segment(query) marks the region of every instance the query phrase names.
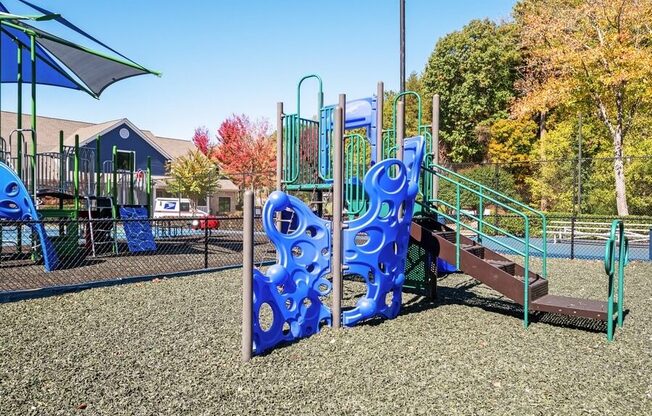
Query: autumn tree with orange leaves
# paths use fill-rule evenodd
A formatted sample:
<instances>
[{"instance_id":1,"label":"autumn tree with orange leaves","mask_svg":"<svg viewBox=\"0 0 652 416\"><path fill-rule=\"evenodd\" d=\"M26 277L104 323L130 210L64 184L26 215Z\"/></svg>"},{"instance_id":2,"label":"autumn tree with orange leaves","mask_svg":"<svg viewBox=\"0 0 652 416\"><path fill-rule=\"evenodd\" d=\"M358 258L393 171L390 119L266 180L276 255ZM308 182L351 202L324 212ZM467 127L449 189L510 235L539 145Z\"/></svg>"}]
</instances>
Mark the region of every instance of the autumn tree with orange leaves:
<instances>
[{"instance_id":1,"label":"autumn tree with orange leaves","mask_svg":"<svg viewBox=\"0 0 652 416\"><path fill-rule=\"evenodd\" d=\"M205 128L197 128L193 137L193 142L199 150L219 165L221 173L227 176L240 187L252 189L271 188L275 181L276 157L275 136L270 134L268 122L262 121L252 121L245 115L238 115L234 114L222 122L217 131L215 142L211 139L209 131Z\"/></svg>"}]
</instances>

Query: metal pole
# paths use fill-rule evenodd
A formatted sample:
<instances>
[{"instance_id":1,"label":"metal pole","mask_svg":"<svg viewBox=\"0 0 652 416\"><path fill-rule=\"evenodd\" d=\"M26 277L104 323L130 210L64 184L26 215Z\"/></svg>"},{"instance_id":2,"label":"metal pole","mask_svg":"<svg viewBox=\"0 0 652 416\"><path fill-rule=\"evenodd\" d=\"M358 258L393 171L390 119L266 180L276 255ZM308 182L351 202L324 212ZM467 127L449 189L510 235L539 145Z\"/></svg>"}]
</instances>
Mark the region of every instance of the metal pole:
<instances>
[{"instance_id":1,"label":"metal pole","mask_svg":"<svg viewBox=\"0 0 652 416\"><path fill-rule=\"evenodd\" d=\"M96 196L99 197L101 193L101 137L99 134L96 139L95 163L96 188Z\"/></svg>"},{"instance_id":2,"label":"metal pole","mask_svg":"<svg viewBox=\"0 0 652 416\"><path fill-rule=\"evenodd\" d=\"M253 248L254 230L254 195L251 190L247 190L244 194L243 255L243 266L242 281L243 289L242 338L242 361L247 362L251 360L252 356L253 328L253 278L254 256Z\"/></svg>"},{"instance_id":3,"label":"metal pole","mask_svg":"<svg viewBox=\"0 0 652 416\"><path fill-rule=\"evenodd\" d=\"M64 134L63 130L60 130L59 135L59 161L60 166L59 179L59 190L63 192L66 173L66 168L65 164L69 161L67 155L64 155ZM59 209L63 210L63 198L59 198Z\"/></svg>"},{"instance_id":4,"label":"metal pole","mask_svg":"<svg viewBox=\"0 0 652 416\"><path fill-rule=\"evenodd\" d=\"M578 131L578 167L577 200L577 212L581 214L582 187L582 177L581 179L582 173L582 115L581 113L577 116L579 117L578 124L579 122Z\"/></svg>"},{"instance_id":5,"label":"metal pole","mask_svg":"<svg viewBox=\"0 0 652 416\"><path fill-rule=\"evenodd\" d=\"M118 205L118 200L117 177L117 146L114 145L112 149L112 159L113 163L111 164L113 165L112 170L112 179L113 185L112 189L113 193L114 205ZM124 205L124 200L123 203Z\"/></svg>"},{"instance_id":6,"label":"metal pole","mask_svg":"<svg viewBox=\"0 0 652 416\"><path fill-rule=\"evenodd\" d=\"M134 171L136 163L135 157L135 153L132 152L131 155L130 171L129 180L130 180L129 187L129 204L132 205L134 204Z\"/></svg>"},{"instance_id":7,"label":"metal pole","mask_svg":"<svg viewBox=\"0 0 652 416\"><path fill-rule=\"evenodd\" d=\"M148 156L147 159L145 183L146 191L146 196L147 200L146 200L148 215L151 219L152 215L152 197L151 174L151 156ZM209 200L207 199L207 205Z\"/></svg>"},{"instance_id":8,"label":"metal pole","mask_svg":"<svg viewBox=\"0 0 652 416\"><path fill-rule=\"evenodd\" d=\"M396 131L396 143L397 149L396 156L399 160L403 160L404 147L405 127L404 118L405 114L404 109L404 101L399 100L397 103L397 116Z\"/></svg>"},{"instance_id":9,"label":"metal pole","mask_svg":"<svg viewBox=\"0 0 652 416\"><path fill-rule=\"evenodd\" d=\"M277 140L276 149L277 155L276 176L276 191L282 191L283 158L283 138L284 134L283 129L283 103L278 101L277 106Z\"/></svg>"},{"instance_id":10,"label":"metal pole","mask_svg":"<svg viewBox=\"0 0 652 416\"><path fill-rule=\"evenodd\" d=\"M405 91L405 29L405 0L399 0L400 4L400 93Z\"/></svg>"},{"instance_id":11,"label":"metal pole","mask_svg":"<svg viewBox=\"0 0 652 416\"><path fill-rule=\"evenodd\" d=\"M37 122L36 117L36 68L35 45L35 39L34 35L30 35L30 49L31 71L31 118L32 140L32 160L31 173L32 177L31 184L31 190L33 195L36 195L36 164L37 142L36 126Z\"/></svg>"},{"instance_id":12,"label":"metal pole","mask_svg":"<svg viewBox=\"0 0 652 416\"><path fill-rule=\"evenodd\" d=\"M439 165L439 138L440 116L440 98L438 94L433 95L432 110L432 140L431 147L433 164L437 166ZM433 200L438 200L439 184L439 178L436 174L433 179L433 185L432 196Z\"/></svg>"},{"instance_id":13,"label":"metal pole","mask_svg":"<svg viewBox=\"0 0 652 416\"><path fill-rule=\"evenodd\" d=\"M383 158L383 118L384 96L384 85L382 81L377 83L377 94L376 135L376 163L380 162Z\"/></svg>"},{"instance_id":14,"label":"metal pole","mask_svg":"<svg viewBox=\"0 0 652 416\"><path fill-rule=\"evenodd\" d=\"M75 139L74 162L74 177L73 181L74 187L74 203L75 211L79 211L79 182L80 178L79 165L80 160L79 147L79 135L75 135Z\"/></svg>"},{"instance_id":15,"label":"metal pole","mask_svg":"<svg viewBox=\"0 0 652 416\"><path fill-rule=\"evenodd\" d=\"M17 145L17 162L16 167L18 175L21 180L24 180L22 169L22 158L24 149L22 147L23 140L22 129L22 84L23 80L22 67L22 47L20 43L17 47L17 125L16 123L18 132L17 137L18 142Z\"/></svg>"},{"instance_id":16,"label":"metal pole","mask_svg":"<svg viewBox=\"0 0 652 416\"><path fill-rule=\"evenodd\" d=\"M333 287L333 328L341 328L342 273L342 227L343 223L342 219L343 215L343 160L344 156L343 151L343 124L344 112L342 106L338 105L335 110L334 151L333 194L333 251L332 255ZM345 95L340 95L340 103L342 103L342 98Z\"/></svg>"}]
</instances>

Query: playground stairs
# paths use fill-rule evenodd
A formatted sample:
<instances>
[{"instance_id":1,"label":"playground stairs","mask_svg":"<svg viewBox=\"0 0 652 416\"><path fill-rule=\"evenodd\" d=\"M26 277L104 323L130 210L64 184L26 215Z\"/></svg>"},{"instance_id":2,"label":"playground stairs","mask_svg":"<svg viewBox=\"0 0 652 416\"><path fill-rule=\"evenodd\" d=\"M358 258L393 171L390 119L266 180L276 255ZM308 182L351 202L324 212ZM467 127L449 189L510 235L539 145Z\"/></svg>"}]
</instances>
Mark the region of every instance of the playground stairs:
<instances>
[{"instance_id":1,"label":"playground stairs","mask_svg":"<svg viewBox=\"0 0 652 416\"><path fill-rule=\"evenodd\" d=\"M479 242L464 235L460 235L459 270L495 290L520 305L525 305L525 293L524 289L525 271L523 267L500 254L484 246ZM538 274L529 270L528 283L529 310L586 318L602 321L608 321L608 302L602 301L576 298L549 294L549 281ZM435 256L440 258L451 264L456 264L457 260L456 234L455 230L439 222L427 214L413 220L411 230L412 243L417 244Z\"/></svg>"}]
</instances>

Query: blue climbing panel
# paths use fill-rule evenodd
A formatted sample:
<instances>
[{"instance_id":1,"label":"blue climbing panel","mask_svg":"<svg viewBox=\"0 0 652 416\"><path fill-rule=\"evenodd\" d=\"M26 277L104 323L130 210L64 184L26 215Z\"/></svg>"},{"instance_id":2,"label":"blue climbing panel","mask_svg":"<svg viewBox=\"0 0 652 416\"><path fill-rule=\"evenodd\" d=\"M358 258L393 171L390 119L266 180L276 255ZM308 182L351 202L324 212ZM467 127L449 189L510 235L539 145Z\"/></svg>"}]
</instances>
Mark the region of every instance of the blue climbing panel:
<instances>
[{"instance_id":1,"label":"blue climbing panel","mask_svg":"<svg viewBox=\"0 0 652 416\"><path fill-rule=\"evenodd\" d=\"M39 236L41 250L44 261L45 270L49 272L56 269L59 262L56 251L48 237L42 222L38 221L38 215L33 202L27 190L22 182L12 169L0 161L0 219L15 220L36 221L30 224L32 231Z\"/></svg>"},{"instance_id":2,"label":"blue climbing panel","mask_svg":"<svg viewBox=\"0 0 652 416\"><path fill-rule=\"evenodd\" d=\"M260 354L282 342L287 342L312 335L319 332L321 326L331 325L332 314L329 308L322 302L322 298L331 292L332 284L324 277L330 272L331 246L331 229L330 222L319 218L299 199L277 191L271 194L263 209L263 223L265 231L276 248L279 258L278 263L269 267L265 274L254 268L253 290L254 294L253 304L254 310L253 329L254 349L256 354ZM278 231L274 220L277 212L292 213L293 226ZM271 310L271 316L261 317L265 313L264 309Z\"/></svg>"},{"instance_id":3,"label":"blue climbing panel","mask_svg":"<svg viewBox=\"0 0 652 416\"><path fill-rule=\"evenodd\" d=\"M424 154L424 139L420 136L406 139L404 147L404 163L396 159L387 159L373 165L364 177L364 188L368 197L368 210L360 217L349 222L343 233L344 264L348 267L346 274L359 276L365 280L367 287L366 295L359 299L354 308L342 313L342 322L348 326L353 326L363 320L378 316L390 319L396 317L401 308L402 289L405 278L404 273L414 206L417 194L420 169Z\"/></svg>"},{"instance_id":4,"label":"blue climbing panel","mask_svg":"<svg viewBox=\"0 0 652 416\"><path fill-rule=\"evenodd\" d=\"M119 209L120 218L124 220L123 225L127 240L129 252L133 253L138 252L156 251L157 249L152 230L148 217L148 211L146 207L140 207L121 206Z\"/></svg>"}]
</instances>

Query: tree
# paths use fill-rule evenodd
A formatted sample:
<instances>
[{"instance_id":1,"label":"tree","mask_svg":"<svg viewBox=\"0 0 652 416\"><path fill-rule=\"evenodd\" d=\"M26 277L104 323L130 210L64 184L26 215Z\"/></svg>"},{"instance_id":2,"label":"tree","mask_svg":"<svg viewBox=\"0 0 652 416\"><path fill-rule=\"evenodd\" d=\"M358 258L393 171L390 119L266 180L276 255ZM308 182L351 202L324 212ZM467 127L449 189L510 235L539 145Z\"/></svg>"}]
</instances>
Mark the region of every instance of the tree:
<instances>
[{"instance_id":1,"label":"tree","mask_svg":"<svg viewBox=\"0 0 652 416\"><path fill-rule=\"evenodd\" d=\"M440 138L448 157L454 162L462 162L481 161L485 153L486 142L481 141L477 129L484 122L490 124L494 120L507 117L509 106L515 95L514 83L521 60L516 34L512 24L497 24L488 20L473 20L460 30L449 34L439 40L427 63L422 80L427 99L439 93L441 105L440 127L441 131Z\"/></svg>"},{"instance_id":2,"label":"tree","mask_svg":"<svg viewBox=\"0 0 652 416\"><path fill-rule=\"evenodd\" d=\"M198 199L207 195L214 193L219 187L217 165L199 150L191 150L186 155L179 157L167 164L167 175L171 177L167 182L169 189L178 191L178 193L186 196L192 200L194 206L196 206Z\"/></svg>"},{"instance_id":3,"label":"tree","mask_svg":"<svg viewBox=\"0 0 652 416\"><path fill-rule=\"evenodd\" d=\"M259 187L270 187L274 185L276 158L275 135L270 135L268 123L264 121L252 122L246 115L233 115L222 122L217 133L217 144L214 150L214 157L220 165L223 172L228 175L237 185L254 190Z\"/></svg>"},{"instance_id":4,"label":"tree","mask_svg":"<svg viewBox=\"0 0 652 416\"><path fill-rule=\"evenodd\" d=\"M515 16L520 33L521 45L526 51L527 81L520 86L524 96L515 105L516 114L543 114L560 106L574 106L587 109L596 114L608 131L612 141L613 168L617 213L621 215L629 215L623 154L625 140L641 110L650 108L652 95L652 0L523 0L515 8Z\"/></svg>"}]
</instances>

